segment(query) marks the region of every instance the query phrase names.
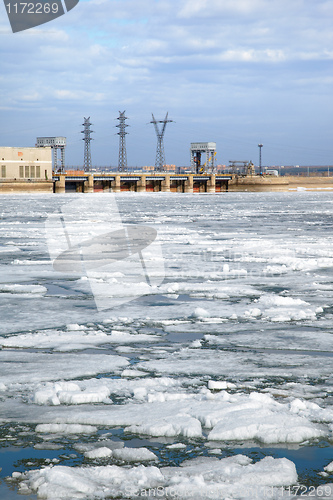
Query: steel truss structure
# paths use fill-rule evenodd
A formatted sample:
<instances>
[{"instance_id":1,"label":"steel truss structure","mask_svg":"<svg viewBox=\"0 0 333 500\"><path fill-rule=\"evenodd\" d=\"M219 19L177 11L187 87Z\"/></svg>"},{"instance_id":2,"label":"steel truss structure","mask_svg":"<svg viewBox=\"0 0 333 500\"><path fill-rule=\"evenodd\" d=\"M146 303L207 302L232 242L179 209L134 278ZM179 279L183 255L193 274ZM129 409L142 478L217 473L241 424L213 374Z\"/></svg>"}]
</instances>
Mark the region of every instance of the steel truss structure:
<instances>
[{"instance_id":1,"label":"steel truss structure","mask_svg":"<svg viewBox=\"0 0 333 500\"><path fill-rule=\"evenodd\" d=\"M156 153L155 170L160 172L164 170L165 163L164 141L163 142L166 127L167 123L173 122L173 120L168 119L168 111L164 120L156 120L152 112L152 120L150 123L154 124L155 131L157 136L157 148ZM159 130L159 123L163 124L161 130Z\"/></svg>"},{"instance_id":2,"label":"steel truss structure","mask_svg":"<svg viewBox=\"0 0 333 500\"><path fill-rule=\"evenodd\" d=\"M120 124L116 125L119 129L118 136L119 134L119 150L118 167L118 171L122 172L127 171L127 163L126 140L126 136L128 133L125 128L129 126L124 122L128 119L125 115L125 111L121 112L119 110L119 115L118 119Z\"/></svg>"},{"instance_id":3,"label":"steel truss structure","mask_svg":"<svg viewBox=\"0 0 333 500\"><path fill-rule=\"evenodd\" d=\"M57 137L37 137L36 143L36 147L51 147L52 151L53 161L53 171L64 171L65 167L65 155L66 137L59 136ZM60 149L60 166L59 163L58 152Z\"/></svg>"},{"instance_id":4,"label":"steel truss structure","mask_svg":"<svg viewBox=\"0 0 333 500\"><path fill-rule=\"evenodd\" d=\"M90 135L94 132L90 129L92 123L90 123L90 117L86 118L84 116L84 122L82 125L84 126L84 130L80 132L84 134L84 160L83 167L85 172L89 172L90 171L92 166L91 159L91 149L90 144L91 140L93 140Z\"/></svg>"},{"instance_id":5,"label":"steel truss structure","mask_svg":"<svg viewBox=\"0 0 333 500\"><path fill-rule=\"evenodd\" d=\"M214 163L216 152L216 142L198 142L196 143L191 143L190 151L191 155L191 168L192 172L199 174L204 172L208 172L213 173L214 171ZM205 153L206 157L206 161L204 165L201 165L201 153Z\"/></svg>"}]
</instances>

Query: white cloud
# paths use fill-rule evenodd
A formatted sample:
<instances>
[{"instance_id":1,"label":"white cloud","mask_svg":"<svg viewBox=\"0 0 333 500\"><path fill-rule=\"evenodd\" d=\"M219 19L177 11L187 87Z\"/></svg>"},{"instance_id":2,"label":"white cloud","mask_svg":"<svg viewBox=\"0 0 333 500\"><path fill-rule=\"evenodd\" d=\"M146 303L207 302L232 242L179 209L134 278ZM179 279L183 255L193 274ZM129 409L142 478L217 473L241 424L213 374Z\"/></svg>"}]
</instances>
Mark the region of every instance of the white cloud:
<instances>
[{"instance_id":1,"label":"white cloud","mask_svg":"<svg viewBox=\"0 0 333 500\"><path fill-rule=\"evenodd\" d=\"M185 0L179 12L178 16L188 18L195 16L210 17L226 13L241 14L247 14L256 12L265 5L265 2L261 0L223 0L223 2L220 0Z\"/></svg>"},{"instance_id":2,"label":"white cloud","mask_svg":"<svg viewBox=\"0 0 333 500\"><path fill-rule=\"evenodd\" d=\"M227 61L250 62L278 62L285 61L287 57L285 53L281 50L269 50L271 49L261 50L250 49L244 50L238 49L236 50L230 50L220 54L219 59L222 61Z\"/></svg>"}]
</instances>

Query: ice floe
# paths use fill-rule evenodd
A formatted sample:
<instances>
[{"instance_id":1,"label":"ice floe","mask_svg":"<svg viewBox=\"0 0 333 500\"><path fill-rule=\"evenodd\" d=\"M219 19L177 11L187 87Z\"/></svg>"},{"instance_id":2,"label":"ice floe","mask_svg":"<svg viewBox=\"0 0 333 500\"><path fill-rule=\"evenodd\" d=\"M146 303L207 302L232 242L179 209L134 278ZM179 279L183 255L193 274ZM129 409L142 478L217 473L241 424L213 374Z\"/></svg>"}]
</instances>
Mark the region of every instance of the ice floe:
<instances>
[{"instance_id":1,"label":"ice floe","mask_svg":"<svg viewBox=\"0 0 333 500\"><path fill-rule=\"evenodd\" d=\"M29 348L27 347L53 349L60 352L88 349L86 348L107 344L152 342L161 340L159 336L153 334L149 335L140 333L134 334L129 332L113 330L109 333L99 330L95 330L84 328L79 329L79 325L71 326L66 331L58 330L48 330L24 334L12 335L10 337L0 338L0 346L6 347Z\"/></svg>"},{"instance_id":2,"label":"ice floe","mask_svg":"<svg viewBox=\"0 0 333 500\"><path fill-rule=\"evenodd\" d=\"M168 498L188 498L203 499L208 497L213 499L224 498L242 499L265 498L269 493L271 498L277 498L284 488L297 483L297 474L294 463L284 458L278 459L267 457L258 462L254 463L247 457L243 455L221 459L209 458L199 458L185 462L181 467L170 467L158 469L154 466L146 466L142 465L125 469L116 465L111 465L95 467L81 467L73 468L61 466L48 466L43 469L15 474L13 478L19 485L19 490L22 494L37 493L38 497L53 500L63 499L70 500L88 498L95 499L153 497ZM114 450L119 452L125 450ZM137 450L139 456L141 451Z\"/></svg>"}]
</instances>

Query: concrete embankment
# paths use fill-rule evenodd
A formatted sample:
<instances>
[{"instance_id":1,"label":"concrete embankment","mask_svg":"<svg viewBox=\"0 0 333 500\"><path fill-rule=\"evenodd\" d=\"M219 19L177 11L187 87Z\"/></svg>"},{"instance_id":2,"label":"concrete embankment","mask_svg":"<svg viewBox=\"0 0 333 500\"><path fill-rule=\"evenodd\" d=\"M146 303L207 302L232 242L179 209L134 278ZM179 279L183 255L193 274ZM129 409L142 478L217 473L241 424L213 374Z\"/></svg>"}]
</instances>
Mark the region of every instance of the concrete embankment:
<instances>
[{"instance_id":1,"label":"concrete embankment","mask_svg":"<svg viewBox=\"0 0 333 500\"><path fill-rule=\"evenodd\" d=\"M10 180L6 181L2 180L0 183L0 193L28 192L32 192L51 193L53 192L53 180L43 181L24 181Z\"/></svg>"},{"instance_id":2,"label":"concrete embankment","mask_svg":"<svg viewBox=\"0 0 333 500\"><path fill-rule=\"evenodd\" d=\"M235 176L229 182L228 191L247 191L251 192L270 191L294 191L303 189L310 190L329 190L333 189L333 177L317 177L313 176L309 177L301 176L283 176L279 177L267 176L255 176L239 177Z\"/></svg>"},{"instance_id":3,"label":"concrete embankment","mask_svg":"<svg viewBox=\"0 0 333 500\"><path fill-rule=\"evenodd\" d=\"M333 177L321 177L311 176L307 177L303 176L285 176L289 183L288 190L294 190L298 188L304 188L308 190L329 190L333 189Z\"/></svg>"},{"instance_id":4,"label":"concrete embankment","mask_svg":"<svg viewBox=\"0 0 333 500\"><path fill-rule=\"evenodd\" d=\"M241 177L235 176L229 181L229 185L228 187L229 191L248 191L252 192L265 191L287 191L289 187L289 183L286 177L264 176L251 176Z\"/></svg>"}]
</instances>

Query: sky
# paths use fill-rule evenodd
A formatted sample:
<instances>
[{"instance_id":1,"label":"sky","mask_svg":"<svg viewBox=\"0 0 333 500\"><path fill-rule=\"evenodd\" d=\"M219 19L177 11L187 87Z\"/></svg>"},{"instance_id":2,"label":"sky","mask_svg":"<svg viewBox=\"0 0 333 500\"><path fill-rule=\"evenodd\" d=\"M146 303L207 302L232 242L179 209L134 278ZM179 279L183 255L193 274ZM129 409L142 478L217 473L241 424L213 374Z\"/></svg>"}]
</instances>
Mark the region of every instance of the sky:
<instances>
[{"instance_id":1,"label":"sky","mask_svg":"<svg viewBox=\"0 0 333 500\"><path fill-rule=\"evenodd\" d=\"M262 165L333 165L333 0L80 0L79 4L67 14L39 27L12 34L4 5L0 3L0 111L0 146L34 146L37 136L67 136L66 165L75 167L83 165L83 119L88 116L93 124L91 148L93 166L116 166L118 162L119 139L117 126L119 111L126 111L128 127L126 137L128 164L132 166L154 165L157 140L151 116L163 120L167 112L173 121L167 124L164 139L166 164L190 165L190 142L216 142L218 164L227 164L232 160L259 162L259 143L263 144Z\"/></svg>"}]
</instances>

